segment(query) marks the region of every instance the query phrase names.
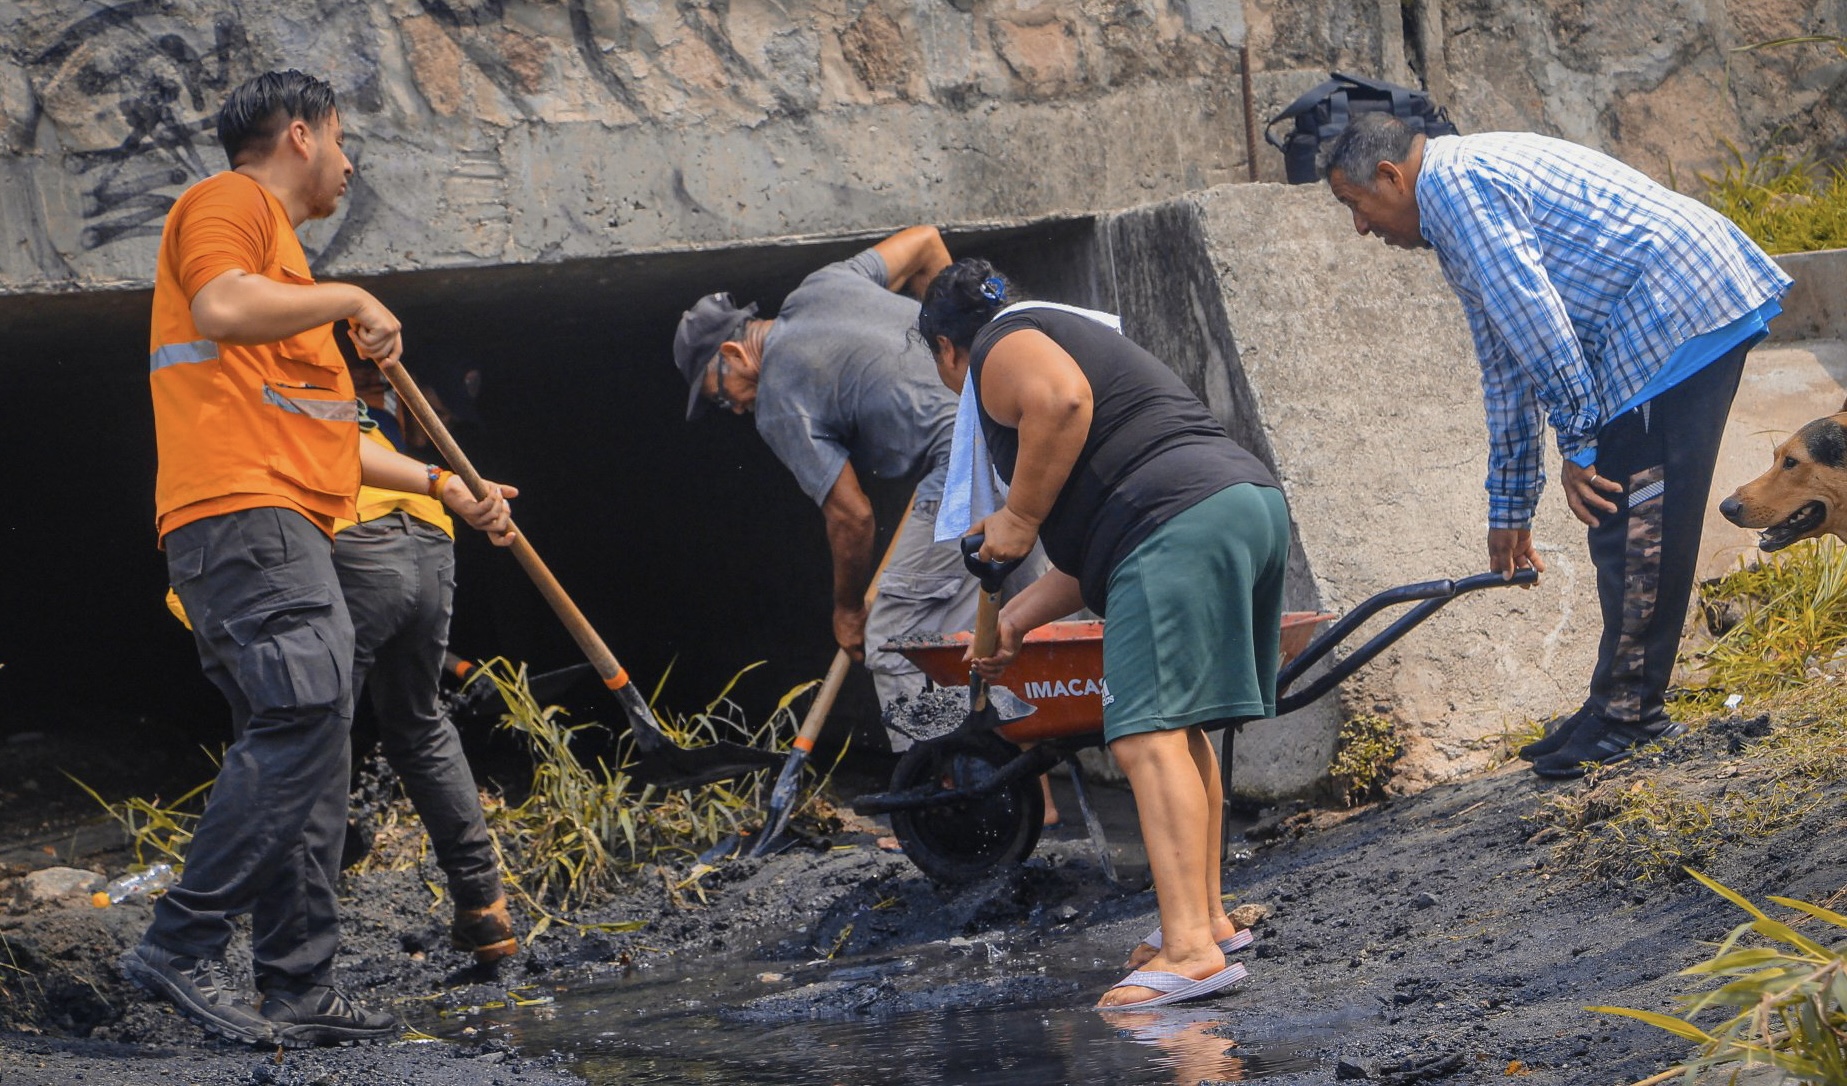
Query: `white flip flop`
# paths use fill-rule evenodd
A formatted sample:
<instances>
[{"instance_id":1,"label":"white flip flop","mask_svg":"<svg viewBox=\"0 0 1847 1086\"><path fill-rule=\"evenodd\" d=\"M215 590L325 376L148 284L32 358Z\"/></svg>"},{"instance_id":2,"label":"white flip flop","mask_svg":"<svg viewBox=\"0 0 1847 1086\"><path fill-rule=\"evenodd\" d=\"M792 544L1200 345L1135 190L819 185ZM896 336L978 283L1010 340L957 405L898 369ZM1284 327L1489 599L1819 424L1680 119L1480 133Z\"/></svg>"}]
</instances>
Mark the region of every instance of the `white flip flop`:
<instances>
[{"instance_id":1,"label":"white flip flop","mask_svg":"<svg viewBox=\"0 0 1847 1086\"><path fill-rule=\"evenodd\" d=\"M1255 939L1250 928L1245 928L1237 930L1234 935L1217 943L1222 953L1229 955L1250 946ZM1157 928L1142 940L1142 943L1158 951L1163 947L1162 929Z\"/></svg>"},{"instance_id":2,"label":"white flip flop","mask_svg":"<svg viewBox=\"0 0 1847 1086\"><path fill-rule=\"evenodd\" d=\"M1103 1011L1127 1010L1157 1007L1202 998L1216 993L1247 977L1247 969L1241 963L1231 963L1222 970L1206 978L1197 981L1173 972L1140 970L1133 971L1110 989L1133 986L1152 989L1163 994L1133 1003L1097 1007Z\"/></svg>"}]
</instances>

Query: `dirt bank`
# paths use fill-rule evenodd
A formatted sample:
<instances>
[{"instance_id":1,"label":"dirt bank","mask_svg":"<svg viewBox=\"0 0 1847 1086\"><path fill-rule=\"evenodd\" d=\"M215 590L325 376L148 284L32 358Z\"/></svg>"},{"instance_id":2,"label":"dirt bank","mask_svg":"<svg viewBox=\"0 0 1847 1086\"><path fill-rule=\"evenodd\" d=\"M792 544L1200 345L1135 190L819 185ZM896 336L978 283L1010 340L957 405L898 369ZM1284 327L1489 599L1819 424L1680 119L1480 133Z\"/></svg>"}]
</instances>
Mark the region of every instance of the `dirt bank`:
<instances>
[{"instance_id":1,"label":"dirt bank","mask_svg":"<svg viewBox=\"0 0 1847 1086\"><path fill-rule=\"evenodd\" d=\"M1588 1003L1665 1009L1684 983L1672 976L1739 920L1731 908L1688 881L1637 883L1557 866L1558 833L1532 818L1551 796L1625 787L1640 774L1722 779L1767 729L1760 725L1715 727L1592 782L1548 787L1518 765L1356 812L1307 812L1260 822L1224 882L1237 898L1269 909L1248 962L1252 978L1230 996L1203 1006L1221 1039L1294 1039L1318 1067L1273 1081L1308 1084L1355 1076L1383 1083L1500 1081L1513 1063L1531 1086L1631 1082L1669 1064L1681 1047L1648 1027L1583 1012ZM633 932L584 932L553 926L496 976L480 976L444 939L448 910L412 870L349 879L341 981L362 999L390 1006L413 1025L452 1036L464 1033L444 1012L535 999L627 971L726 963L751 981L703 993L741 1027L946 1008L1087 1002L1114 976L1118 959L1152 924L1153 894L1105 881L1086 842L1068 834L1047 841L1023 870L950 893L938 892L901 857L877 850L869 833L851 829L821 847L724 864L691 887L681 871L651 871L584 921L645 923ZM0 1060L0 1081L27 1083L536 1083L578 1082L564 1058L471 1037L464 1044L422 1042L274 1055L217 1043L123 984L112 964L146 924L147 907L28 902L24 871L55 861L15 846L0 894ZM1723 851L1708 869L1745 894L1785 893L1820 901L1840 890L1846 850L1829 804L1777 836ZM56 863L117 869L125 858L106 843L57 853ZM9 843L76 837L42 820L0 829ZM1127 826L1126 796L1104 790L1113 829ZM874 968L812 969L823 959L890 961Z\"/></svg>"}]
</instances>

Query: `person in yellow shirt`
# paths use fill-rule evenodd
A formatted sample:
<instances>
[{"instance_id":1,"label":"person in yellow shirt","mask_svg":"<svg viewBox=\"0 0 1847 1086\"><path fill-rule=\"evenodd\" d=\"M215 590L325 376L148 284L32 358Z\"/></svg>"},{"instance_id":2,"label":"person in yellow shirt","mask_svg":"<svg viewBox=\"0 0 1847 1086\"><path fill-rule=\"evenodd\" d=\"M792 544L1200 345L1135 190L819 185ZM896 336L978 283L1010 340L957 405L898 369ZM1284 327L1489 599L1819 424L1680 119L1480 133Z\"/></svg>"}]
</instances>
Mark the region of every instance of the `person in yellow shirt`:
<instances>
[{"instance_id":1,"label":"person in yellow shirt","mask_svg":"<svg viewBox=\"0 0 1847 1086\"><path fill-rule=\"evenodd\" d=\"M232 91L218 117L218 134L232 168L194 185L176 201L164 225L155 274L149 361L157 447L156 526L172 585L190 617L204 672L230 703L234 736L189 847L181 881L156 902L149 930L119 963L125 975L213 1033L254 1044L292 1046L385 1038L397 1032L393 1017L355 1005L332 982L340 929L335 890L348 801L354 630L332 561L335 522L354 518L359 485L430 494L502 545L513 540L505 486L478 502L456 478L360 438L354 387L331 334L334 321L347 320L360 355L395 362L402 350L400 322L375 296L353 285L316 282L295 231L305 222L334 213L352 171L331 86L293 70L261 74ZM224 963L235 916L249 914L258 1006Z\"/></svg>"},{"instance_id":2,"label":"person in yellow shirt","mask_svg":"<svg viewBox=\"0 0 1847 1086\"><path fill-rule=\"evenodd\" d=\"M384 753L426 829L454 903L453 940L458 949L469 950L484 965L517 953L498 863L487 832L479 794L439 688L453 604L455 565L452 522L442 503L428 496L362 485L353 522L340 521L335 530L334 563L356 634L351 686L371 699ZM402 436L406 422L387 399L387 386L375 366L361 361L352 368L357 390L371 417L361 421L363 439L388 449L394 448L383 421Z\"/></svg>"}]
</instances>

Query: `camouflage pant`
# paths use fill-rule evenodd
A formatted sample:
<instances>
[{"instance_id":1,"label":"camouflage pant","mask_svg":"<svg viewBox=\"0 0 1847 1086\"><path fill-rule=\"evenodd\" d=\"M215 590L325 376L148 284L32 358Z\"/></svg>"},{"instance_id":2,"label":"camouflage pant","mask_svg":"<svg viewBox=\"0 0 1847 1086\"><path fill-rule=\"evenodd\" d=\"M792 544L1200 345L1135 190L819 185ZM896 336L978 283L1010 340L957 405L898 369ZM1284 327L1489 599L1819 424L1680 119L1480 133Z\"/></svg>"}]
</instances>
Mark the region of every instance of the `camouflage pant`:
<instances>
[{"instance_id":1,"label":"camouflage pant","mask_svg":"<svg viewBox=\"0 0 1847 1086\"><path fill-rule=\"evenodd\" d=\"M1588 533L1604 625L1587 705L1607 719L1643 722L1660 716L1696 574L1703 518L1723 429L1749 346L1739 347L1638 408L1613 419L1599 431L1596 470L1601 476L1625 483L1625 492L1612 498L1619 508Z\"/></svg>"}]
</instances>

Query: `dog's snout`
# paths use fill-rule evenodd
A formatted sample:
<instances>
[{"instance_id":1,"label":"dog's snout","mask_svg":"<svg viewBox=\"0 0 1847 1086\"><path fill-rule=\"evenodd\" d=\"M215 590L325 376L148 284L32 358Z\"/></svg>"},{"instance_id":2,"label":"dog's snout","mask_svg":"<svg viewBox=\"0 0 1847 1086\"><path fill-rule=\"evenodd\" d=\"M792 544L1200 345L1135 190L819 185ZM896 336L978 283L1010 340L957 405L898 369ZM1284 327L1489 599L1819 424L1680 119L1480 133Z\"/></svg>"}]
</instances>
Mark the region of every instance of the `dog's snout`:
<instances>
[{"instance_id":1,"label":"dog's snout","mask_svg":"<svg viewBox=\"0 0 1847 1086\"><path fill-rule=\"evenodd\" d=\"M1743 505L1735 494L1722 500L1719 506L1719 511L1729 521L1735 524L1741 524Z\"/></svg>"}]
</instances>

